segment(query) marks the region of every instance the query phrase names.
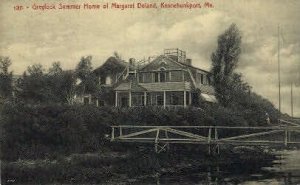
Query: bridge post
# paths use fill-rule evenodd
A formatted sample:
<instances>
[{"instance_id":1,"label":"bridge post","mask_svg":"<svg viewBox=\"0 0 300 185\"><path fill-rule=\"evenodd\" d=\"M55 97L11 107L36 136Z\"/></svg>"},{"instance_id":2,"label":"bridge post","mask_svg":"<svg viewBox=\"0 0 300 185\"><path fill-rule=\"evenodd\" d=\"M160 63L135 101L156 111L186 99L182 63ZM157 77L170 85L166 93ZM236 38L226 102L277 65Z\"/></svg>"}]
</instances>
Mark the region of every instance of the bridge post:
<instances>
[{"instance_id":1,"label":"bridge post","mask_svg":"<svg viewBox=\"0 0 300 185\"><path fill-rule=\"evenodd\" d=\"M219 149L218 138L218 134L216 126L215 129L215 140L216 148L215 149L217 154L219 154L220 153Z\"/></svg>"},{"instance_id":2,"label":"bridge post","mask_svg":"<svg viewBox=\"0 0 300 185\"><path fill-rule=\"evenodd\" d=\"M159 133L160 131L158 127L155 140L155 152L158 153L158 145Z\"/></svg>"},{"instance_id":3,"label":"bridge post","mask_svg":"<svg viewBox=\"0 0 300 185\"><path fill-rule=\"evenodd\" d=\"M165 136L168 140L169 136L168 138L168 133L165 129ZM170 148L170 147L169 143L165 143L167 144L167 150L171 149Z\"/></svg>"},{"instance_id":4,"label":"bridge post","mask_svg":"<svg viewBox=\"0 0 300 185\"><path fill-rule=\"evenodd\" d=\"M209 128L208 133L208 153L210 156L211 152L211 128Z\"/></svg>"},{"instance_id":5,"label":"bridge post","mask_svg":"<svg viewBox=\"0 0 300 185\"><path fill-rule=\"evenodd\" d=\"M114 139L114 137L115 133L114 135L115 130L113 126L112 128L111 137L111 141L115 140Z\"/></svg>"},{"instance_id":6,"label":"bridge post","mask_svg":"<svg viewBox=\"0 0 300 185\"><path fill-rule=\"evenodd\" d=\"M288 144L288 129L286 127L285 132L284 145L287 146Z\"/></svg>"},{"instance_id":7,"label":"bridge post","mask_svg":"<svg viewBox=\"0 0 300 185\"><path fill-rule=\"evenodd\" d=\"M120 126L119 129L119 136L122 136L123 135L122 130L122 126Z\"/></svg>"}]
</instances>

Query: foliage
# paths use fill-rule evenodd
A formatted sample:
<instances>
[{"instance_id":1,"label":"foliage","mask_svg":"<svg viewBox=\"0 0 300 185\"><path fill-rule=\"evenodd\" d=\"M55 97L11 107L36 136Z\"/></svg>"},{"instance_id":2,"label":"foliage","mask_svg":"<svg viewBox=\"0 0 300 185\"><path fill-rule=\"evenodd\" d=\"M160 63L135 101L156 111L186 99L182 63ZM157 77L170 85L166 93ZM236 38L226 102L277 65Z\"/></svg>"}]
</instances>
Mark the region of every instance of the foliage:
<instances>
[{"instance_id":1,"label":"foliage","mask_svg":"<svg viewBox=\"0 0 300 185\"><path fill-rule=\"evenodd\" d=\"M102 86L98 87L98 93L97 91L94 95L100 99L101 100L105 100L106 105L110 106L114 106L115 98L115 94L113 90L113 87L109 87Z\"/></svg>"},{"instance_id":2,"label":"foliage","mask_svg":"<svg viewBox=\"0 0 300 185\"><path fill-rule=\"evenodd\" d=\"M97 89L97 80L96 75L92 73L92 69L93 69L91 61L92 60L92 56L88 56L86 57L82 57L80 61L76 67L75 71L76 77L80 80L80 84L78 84L77 92L79 92L79 94L86 94L95 93Z\"/></svg>"},{"instance_id":3,"label":"foliage","mask_svg":"<svg viewBox=\"0 0 300 185\"><path fill-rule=\"evenodd\" d=\"M260 117L254 115L256 114L247 109L240 111L238 110L234 111L231 109L216 105L214 107L208 106L205 111L199 108L177 109L166 109L153 107L121 109L110 107L78 106L58 105L34 106L19 104L7 105L2 110L2 124L3 135L1 147L1 159L10 160L14 160L20 158L30 159L43 158L54 158L58 155L63 154L78 153L98 150L104 147L106 140L104 135L110 133L109 125L175 125L187 125L215 125L238 126L256 126L265 125L264 114Z\"/></svg>"},{"instance_id":4,"label":"foliage","mask_svg":"<svg viewBox=\"0 0 300 185\"><path fill-rule=\"evenodd\" d=\"M61 106L57 105L39 106L34 106L34 107L22 104L18 104L14 105L8 105L3 108L1 116L3 119L2 130L3 128L3 135L1 147L1 159L14 160L19 158L32 159L50 157L55 157L56 155L61 153L66 154L73 152L84 152L98 149L104 141L104 134L108 133L109 131L107 126L110 125L113 119L109 111L91 106Z\"/></svg>"},{"instance_id":5,"label":"foliage","mask_svg":"<svg viewBox=\"0 0 300 185\"><path fill-rule=\"evenodd\" d=\"M63 72L63 71L61 67L61 63L59 62L55 62L53 63L51 68L49 68L49 70L48 74L51 75L59 74Z\"/></svg>"},{"instance_id":6,"label":"foliage","mask_svg":"<svg viewBox=\"0 0 300 185\"><path fill-rule=\"evenodd\" d=\"M17 93L18 100L19 99L29 103L39 103L43 102L50 101L51 98L47 84L47 80L45 75L44 74L42 65L38 64L34 64L36 65L29 66L27 70L29 75L28 76L26 72L25 71L20 81L18 82L17 87L19 90Z\"/></svg>"},{"instance_id":7,"label":"foliage","mask_svg":"<svg viewBox=\"0 0 300 185\"><path fill-rule=\"evenodd\" d=\"M221 105L225 107L228 111L228 115L234 113L241 116L249 125L265 125L266 123L267 114L270 116L271 122L275 123L279 113L273 105L267 100L259 96L255 93L251 91L251 87L248 83L243 81L241 74L235 72L236 67L238 66L239 58L241 51L240 47L241 43L241 35L239 30L235 24L232 24L225 32L218 37L218 46L215 52L213 52L211 57L212 61L212 67L211 71L213 75L214 81L214 85L217 97Z\"/></svg>"},{"instance_id":8,"label":"foliage","mask_svg":"<svg viewBox=\"0 0 300 185\"><path fill-rule=\"evenodd\" d=\"M0 59L0 72L4 74L8 74L8 69L11 64L12 64L10 59L8 58L10 57L5 57L1 56Z\"/></svg>"},{"instance_id":9,"label":"foliage","mask_svg":"<svg viewBox=\"0 0 300 185\"><path fill-rule=\"evenodd\" d=\"M63 103L67 103L71 105L73 102L75 94L75 88L76 84L75 83L76 81L74 73L71 71L63 71L58 69L55 73L53 72L48 74L47 77L47 84L50 90L51 95L55 97L56 100L52 102Z\"/></svg>"},{"instance_id":10,"label":"foliage","mask_svg":"<svg viewBox=\"0 0 300 185\"><path fill-rule=\"evenodd\" d=\"M105 140L104 135L110 133L108 126L116 124L117 125L175 125L212 125L247 126L250 122L254 122L251 117L246 119L240 112L233 112L227 108L220 106L212 107L206 111L198 108L181 109L166 109L154 107L123 109L108 107L52 105L34 107L20 104L6 106L2 112L4 137L1 151L3 152L1 158L8 160L13 160L19 158L33 159L37 158L54 157L62 153L63 154L93 151L100 149L105 145ZM11 148L12 145L16 147Z\"/></svg>"},{"instance_id":11,"label":"foliage","mask_svg":"<svg viewBox=\"0 0 300 185\"><path fill-rule=\"evenodd\" d=\"M17 94L19 101L23 101L30 104L55 103L65 103L72 104L75 93L75 74L71 71L63 71L60 66L60 62L54 62L48 73L45 74L44 71L43 66L39 64L36 64L28 67L28 76L26 72L23 75L23 76L17 85L16 85L18 89Z\"/></svg>"},{"instance_id":12,"label":"foliage","mask_svg":"<svg viewBox=\"0 0 300 185\"><path fill-rule=\"evenodd\" d=\"M77 77L81 79L82 81L86 79L90 75L93 68L92 66L91 59L92 61L92 56L88 56L86 57L82 57L80 61L77 65L75 70L76 72Z\"/></svg>"},{"instance_id":13,"label":"foliage","mask_svg":"<svg viewBox=\"0 0 300 185\"><path fill-rule=\"evenodd\" d=\"M12 93L12 72L8 72L8 69L11 64L11 60L7 57L2 57L1 55L0 60L0 98L7 98L11 97Z\"/></svg>"},{"instance_id":14,"label":"foliage","mask_svg":"<svg viewBox=\"0 0 300 185\"><path fill-rule=\"evenodd\" d=\"M212 71L211 69L213 75L215 88L218 98L223 105L227 106L230 100L231 91L230 84L235 82L233 75L234 70L237 66L238 61L241 50L240 48L241 40L240 32L235 24L232 24L223 34L218 37L218 46L216 51L212 53L211 60L212 58Z\"/></svg>"}]
</instances>

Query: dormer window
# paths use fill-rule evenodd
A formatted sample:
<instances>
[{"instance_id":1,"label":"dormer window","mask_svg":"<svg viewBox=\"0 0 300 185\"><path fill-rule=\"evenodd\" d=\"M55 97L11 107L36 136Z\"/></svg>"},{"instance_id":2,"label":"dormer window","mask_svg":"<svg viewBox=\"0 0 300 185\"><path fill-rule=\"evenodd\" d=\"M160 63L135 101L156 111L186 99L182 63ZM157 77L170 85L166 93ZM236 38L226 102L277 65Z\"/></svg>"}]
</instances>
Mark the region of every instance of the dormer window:
<instances>
[{"instance_id":1,"label":"dormer window","mask_svg":"<svg viewBox=\"0 0 300 185\"><path fill-rule=\"evenodd\" d=\"M159 73L155 72L157 73L154 73L154 78L155 82L160 82L159 79Z\"/></svg>"},{"instance_id":2,"label":"dormer window","mask_svg":"<svg viewBox=\"0 0 300 185\"><path fill-rule=\"evenodd\" d=\"M211 85L211 78L209 76L207 77L208 85Z\"/></svg>"},{"instance_id":3,"label":"dormer window","mask_svg":"<svg viewBox=\"0 0 300 185\"><path fill-rule=\"evenodd\" d=\"M200 74L200 80L201 84L204 84L204 75L202 74Z\"/></svg>"},{"instance_id":4,"label":"dormer window","mask_svg":"<svg viewBox=\"0 0 300 185\"><path fill-rule=\"evenodd\" d=\"M160 82L166 82L166 72L164 68L161 68L160 71Z\"/></svg>"},{"instance_id":5,"label":"dormer window","mask_svg":"<svg viewBox=\"0 0 300 185\"><path fill-rule=\"evenodd\" d=\"M160 68L159 72L155 72L154 75L154 82L166 82L168 78L169 73L165 71L167 70L164 68Z\"/></svg>"},{"instance_id":6,"label":"dormer window","mask_svg":"<svg viewBox=\"0 0 300 185\"><path fill-rule=\"evenodd\" d=\"M168 63L164 60L162 60L161 63L162 64L166 65Z\"/></svg>"},{"instance_id":7,"label":"dormer window","mask_svg":"<svg viewBox=\"0 0 300 185\"><path fill-rule=\"evenodd\" d=\"M112 80L110 76L105 76L107 77L103 76L101 77L100 78L100 85L111 85L112 84Z\"/></svg>"},{"instance_id":8,"label":"dormer window","mask_svg":"<svg viewBox=\"0 0 300 185\"><path fill-rule=\"evenodd\" d=\"M107 85L111 85L112 81L110 76L107 76L105 79L105 84Z\"/></svg>"}]
</instances>

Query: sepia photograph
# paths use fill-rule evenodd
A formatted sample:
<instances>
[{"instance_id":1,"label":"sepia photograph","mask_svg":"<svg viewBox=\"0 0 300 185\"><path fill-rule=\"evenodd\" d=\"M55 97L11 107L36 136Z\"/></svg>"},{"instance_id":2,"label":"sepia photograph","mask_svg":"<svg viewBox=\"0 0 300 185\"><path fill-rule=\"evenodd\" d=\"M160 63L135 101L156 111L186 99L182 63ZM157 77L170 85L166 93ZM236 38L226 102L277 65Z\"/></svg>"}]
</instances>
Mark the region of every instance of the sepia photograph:
<instances>
[{"instance_id":1,"label":"sepia photograph","mask_svg":"<svg viewBox=\"0 0 300 185\"><path fill-rule=\"evenodd\" d=\"M300 1L295 0L106 0L0 0L0 168L0 184L7 185L71 185L228 185L300 185Z\"/></svg>"}]
</instances>

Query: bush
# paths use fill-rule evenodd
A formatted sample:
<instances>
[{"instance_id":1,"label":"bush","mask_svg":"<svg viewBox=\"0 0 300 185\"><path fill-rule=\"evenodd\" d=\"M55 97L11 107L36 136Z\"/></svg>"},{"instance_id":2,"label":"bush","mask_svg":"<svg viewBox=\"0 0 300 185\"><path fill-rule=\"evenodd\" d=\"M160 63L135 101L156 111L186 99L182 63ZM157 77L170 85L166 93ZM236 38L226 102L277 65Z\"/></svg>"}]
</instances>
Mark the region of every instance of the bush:
<instances>
[{"instance_id":1,"label":"bush","mask_svg":"<svg viewBox=\"0 0 300 185\"><path fill-rule=\"evenodd\" d=\"M2 124L3 132L1 143L1 159L8 160L15 160L19 158L31 159L55 157L60 154L67 154L81 152L94 151L100 148L104 142L104 134L109 132L109 126L111 123L111 118L108 112L104 109L100 109L96 107L88 106L50 106L40 106L36 107L24 105L11 105L4 108L2 112L3 122Z\"/></svg>"},{"instance_id":2,"label":"bush","mask_svg":"<svg viewBox=\"0 0 300 185\"><path fill-rule=\"evenodd\" d=\"M18 159L56 158L62 154L67 155L74 153L92 152L110 147L105 145L107 141L103 135L110 134L110 125L168 125L173 126L180 125L182 126L197 125L238 126L254 126L265 125L264 121L265 117L262 108L250 109L251 105L254 108L259 104L255 103L253 105L247 104L246 108L238 110L230 108L225 108L219 105L209 105L203 108L203 109L192 107L186 109L180 108L165 109L156 107L134 108L129 108L125 109L110 107L101 107L77 105L78 106L57 105L35 106L20 104L4 106L1 115L2 126L1 151L1 159L12 161ZM267 102L264 108L271 107ZM219 132L222 137L227 133ZM257 102L262 102L258 98ZM263 113L257 114L259 111Z\"/></svg>"}]
</instances>

